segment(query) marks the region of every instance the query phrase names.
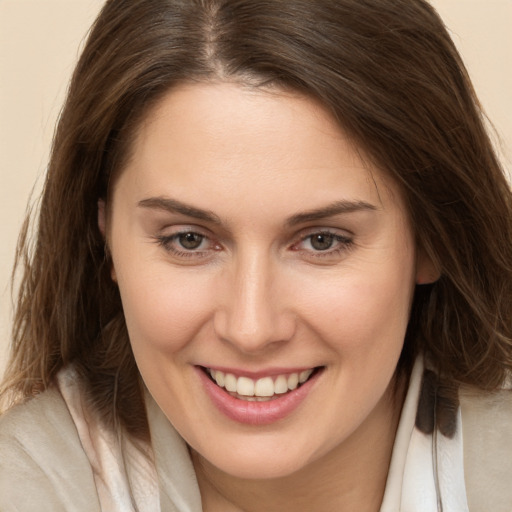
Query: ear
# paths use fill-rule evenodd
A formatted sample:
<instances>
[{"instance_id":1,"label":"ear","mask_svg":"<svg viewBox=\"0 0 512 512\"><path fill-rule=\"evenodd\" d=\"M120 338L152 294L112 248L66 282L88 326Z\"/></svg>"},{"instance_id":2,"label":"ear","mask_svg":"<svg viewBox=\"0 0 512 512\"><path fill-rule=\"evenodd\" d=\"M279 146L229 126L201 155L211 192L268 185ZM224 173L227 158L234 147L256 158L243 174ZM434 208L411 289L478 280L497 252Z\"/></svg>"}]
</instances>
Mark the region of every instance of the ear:
<instances>
[{"instance_id":1,"label":"ear","mask_svg":"<svg viewBox=\"0 0 512 512\"><path fill-rule=\"evenodd\" d=\"M431 258L426 254L424 250L420 249L418 252L416 262L416 284L421 285L426 284L430 284L436 282L440 277L441 273L433 262Z\"/></svg>"},{"instance_id":2,"label":"ear","mask_svg":"<svg viewBox=\"0 0 512 512\"><path fill-rule=\"evenodd\" d=\"M117 278L115 270L112 259L110 256L110 252L108 248L106 232L106 207L104 199L98 199L98 210L97 212L98 216L97 220L100 233L101 233L105 243L105 247L106 259L110 260L111 274L111 279L117 283Z\"/></svg>"}]
</instances>

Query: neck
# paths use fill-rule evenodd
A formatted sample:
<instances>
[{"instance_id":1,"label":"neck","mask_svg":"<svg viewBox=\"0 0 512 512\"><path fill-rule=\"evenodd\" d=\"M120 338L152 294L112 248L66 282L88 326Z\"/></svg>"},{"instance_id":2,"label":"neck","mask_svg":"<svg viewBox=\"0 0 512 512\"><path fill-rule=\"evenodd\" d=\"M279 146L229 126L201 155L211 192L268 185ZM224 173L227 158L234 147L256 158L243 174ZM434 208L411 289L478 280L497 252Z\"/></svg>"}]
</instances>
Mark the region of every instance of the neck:
<instances>
[{"instance_id":1,"label":"neck","mask_svg":"<svg viewBox=\"0 0 512 512\"><path fill-rule=\"evenodd\" d=\"M308 512L312 510L323 512L346 512L356 510L360 512L378 512L383 498L392 451L404 396L403 388L398 394L400 399L394 400L391 393L393 385L362 425L347 439L330 452L294 473L283 477L265 480L255 480L238 478L220 471L197 453L192 451L192 458L196 472L205 512Z\"/></svg>"}]
</instances>

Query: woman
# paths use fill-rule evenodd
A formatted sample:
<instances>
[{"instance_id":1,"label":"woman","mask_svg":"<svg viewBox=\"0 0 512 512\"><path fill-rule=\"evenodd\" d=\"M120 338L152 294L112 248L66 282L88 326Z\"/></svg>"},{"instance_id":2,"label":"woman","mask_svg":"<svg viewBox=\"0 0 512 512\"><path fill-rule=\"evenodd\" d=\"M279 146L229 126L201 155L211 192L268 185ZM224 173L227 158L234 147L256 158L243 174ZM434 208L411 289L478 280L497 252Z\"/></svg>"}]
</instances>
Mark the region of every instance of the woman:
<instances>
[{"instance_id":1,"label":"woman","mask_svg":"<svg viewBox=\"0 0 512 512\"><path fill-rule=\"evenodd\" d=\"M307 511L510 510L510 398L502 388L511 369L512 222L511 193L482 124L482 116L463 65L437 14L424 0L310 1L199 0L195 1L108 1L93 28L74 75L56 136L41 206L36 243L31 248L26 231L20 245L18 264L24 267L14 329L12 356L3 396L23 402L1 418L1 510L33 510L46 503L49 510Z\"/></svg>"}]
</instances>

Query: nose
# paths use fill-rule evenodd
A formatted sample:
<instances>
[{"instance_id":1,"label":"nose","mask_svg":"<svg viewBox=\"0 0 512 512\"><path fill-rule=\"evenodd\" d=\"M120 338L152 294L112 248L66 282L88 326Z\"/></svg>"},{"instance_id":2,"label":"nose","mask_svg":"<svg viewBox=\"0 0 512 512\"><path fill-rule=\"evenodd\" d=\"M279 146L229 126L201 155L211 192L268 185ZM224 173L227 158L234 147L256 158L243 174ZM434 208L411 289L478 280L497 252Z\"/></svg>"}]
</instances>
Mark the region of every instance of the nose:
<instances>
[{"instance_id":1,"label":"nose","mask_svg":"<svg viewBox=\"0 0 512 512\"><path fill-rule=\"evenodd\" d=\"M283 282L283 276L279 274L278 264L272 262L268 255L260 254L255 251L247 251L246 255L241 254L236 258L232 266L223 280L221 285L219 306L215 313L214 326L217 336L224 341L234 346L240 351L246 353L257 353L272 346L276 346L291 339L295 331L295 320Z\"/></svg>"}]
</instances>

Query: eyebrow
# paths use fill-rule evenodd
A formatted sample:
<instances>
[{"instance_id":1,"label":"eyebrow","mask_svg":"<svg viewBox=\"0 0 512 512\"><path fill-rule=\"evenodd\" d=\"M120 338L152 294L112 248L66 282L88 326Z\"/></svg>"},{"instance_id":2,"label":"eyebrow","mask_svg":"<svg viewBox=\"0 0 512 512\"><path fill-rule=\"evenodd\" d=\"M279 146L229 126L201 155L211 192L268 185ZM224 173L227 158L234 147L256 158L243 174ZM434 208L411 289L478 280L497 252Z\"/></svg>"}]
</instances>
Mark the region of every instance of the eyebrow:
<instances>
[{"instance_id":1,"label":"eyebrow","mask_svg":"<svg viewBox=\"0 0 512 512\"><path fill-rule=\"evenodd\" d=\"M287 226L291 227L299 224L323 219L337 215L362 211L376 211L378 207L364 201L354 201L341 200L332 203L324 207L303 212L298 213L288 218L286 222ZM223 224L219 217L211 211L198 208L168 197L152 197L139 201L138 206L143 208L163 210L173 213L179 213L189 217L219 225Z\"/></svg>"},{"instance_id":2,"label":"eyebrow","mask_svg":"<svg viewBox=\"0 0 512 512\"><path fill-rule=\"evenodd\" d=\"M174 199L163 197L152 197L139 201L138 206L145 208L162 210L174 213L179 213L189 217L195 218L199 220L206 221L218 225L222 224L220 218L212 212L207 210L197 208Z\"/></svg>"},{"instance_id":3,"label":"eyebrow","mask_svg":"<svg viewBox=\"0 0 512 512\"><path fill-rule=\"evenodd\" d=\"M343 200L334 202L324 207L318 209L314 209L299 213L290 217L287 221L287 225L291 227L302 223L320 220L338 215L362 211L375 211L379 209L376 206L364 201L351 201Z\"/></svg>"}]
</instances>

